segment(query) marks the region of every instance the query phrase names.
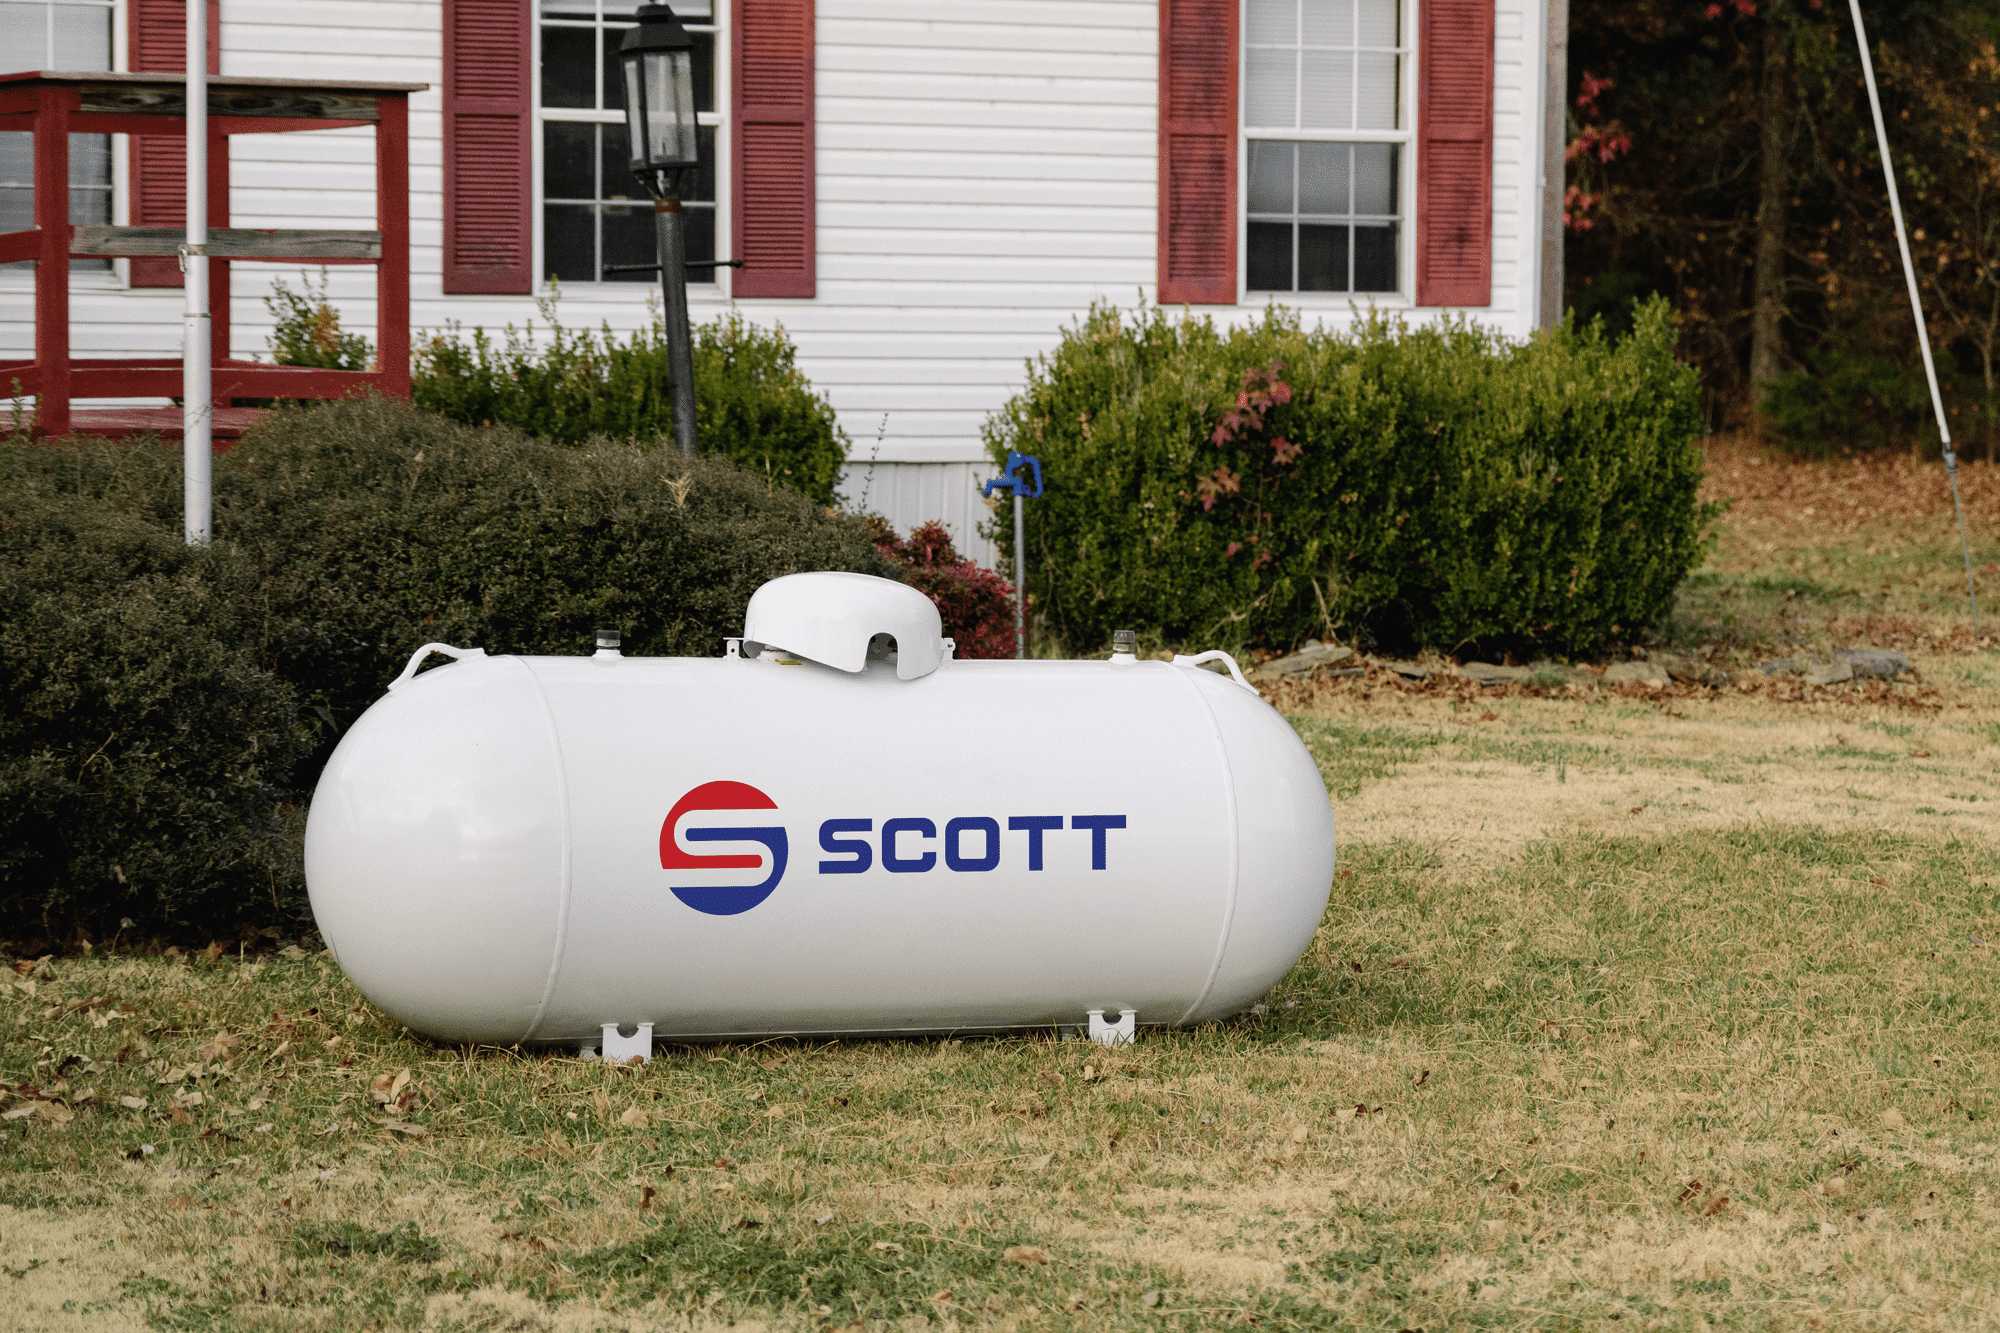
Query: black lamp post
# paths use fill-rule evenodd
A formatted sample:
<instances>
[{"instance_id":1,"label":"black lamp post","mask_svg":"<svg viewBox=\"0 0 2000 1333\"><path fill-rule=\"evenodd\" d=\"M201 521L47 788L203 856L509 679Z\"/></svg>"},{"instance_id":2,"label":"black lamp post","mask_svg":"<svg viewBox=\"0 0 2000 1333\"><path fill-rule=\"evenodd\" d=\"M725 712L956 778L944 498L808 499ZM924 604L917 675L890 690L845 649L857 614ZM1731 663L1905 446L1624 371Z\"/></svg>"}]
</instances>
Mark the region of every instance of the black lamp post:
<instances>
[{"instance_id":1,"label":"black lamp post","mask_svg":"<svg viewBox=\"0 0 2000 1333\"><path fill-rule=\"evenodd\" d=\"M637 11L638 25L628 31L621 44L632 171L654 199L666 331L668 340L671 407L676 445L685 456L697 453L691 338L686 286L685 228L680 195L684 176L698 167L698 142L692 65L694 42L666 4L644 4Z\"/></svg>"}]
</instances>

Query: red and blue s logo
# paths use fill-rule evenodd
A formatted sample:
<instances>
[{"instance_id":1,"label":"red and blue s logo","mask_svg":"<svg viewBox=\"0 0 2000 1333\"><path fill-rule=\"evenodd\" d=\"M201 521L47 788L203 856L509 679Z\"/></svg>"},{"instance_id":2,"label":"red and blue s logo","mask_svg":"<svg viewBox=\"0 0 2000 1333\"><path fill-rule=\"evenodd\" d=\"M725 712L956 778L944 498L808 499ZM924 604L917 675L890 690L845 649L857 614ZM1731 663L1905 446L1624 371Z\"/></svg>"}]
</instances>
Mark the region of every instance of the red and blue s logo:
<instances>
[{"instance_id":1,"label":"red and blue s logo","mask_svg":"<svg viewBox=\"0 0 2000 1333\"><path fill-rule=\"evenodd\" d=\"M776 811L776 804L761 790L741 782L717 781L700 784L683 796L667 816L660 832L660 857L663 870L754 870L764 865L764 856L735 854L696 855L684 849L675 833L684 815L709 811ZM686 842L756 842L768 849L770 861L768 877L752 885L672 886L671 891L684 905L707 914L724 916L740 914L760 904L775 890L786 870L788 851L787 831L780 825L745 827L688 827L679 831Z\"/></svg>"}]
</instances>

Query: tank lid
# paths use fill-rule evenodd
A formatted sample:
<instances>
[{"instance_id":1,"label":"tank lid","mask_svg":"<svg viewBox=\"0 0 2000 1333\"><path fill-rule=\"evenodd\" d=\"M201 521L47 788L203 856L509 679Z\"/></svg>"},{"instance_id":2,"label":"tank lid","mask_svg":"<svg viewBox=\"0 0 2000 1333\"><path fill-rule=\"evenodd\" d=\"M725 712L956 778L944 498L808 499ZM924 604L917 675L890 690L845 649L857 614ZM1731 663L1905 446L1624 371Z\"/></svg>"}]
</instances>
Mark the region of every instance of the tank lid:
<instances>
[{"instance_id":1,"label":"tank lid","mask_svg":"<svg viewBox=\"0 0 2000 1333\"><path fill-rule=\"evenodd\" d=\"M941 619L936 607L925 594L900 582L856 573L827 571L790 575L767 582L754 593L746 611L743 639L849 672L860 672L866 664L870 639L879 633L893 636L897 649L897 676L906 681L934 672L943 660Z\"/></svg>"}]
</instances>

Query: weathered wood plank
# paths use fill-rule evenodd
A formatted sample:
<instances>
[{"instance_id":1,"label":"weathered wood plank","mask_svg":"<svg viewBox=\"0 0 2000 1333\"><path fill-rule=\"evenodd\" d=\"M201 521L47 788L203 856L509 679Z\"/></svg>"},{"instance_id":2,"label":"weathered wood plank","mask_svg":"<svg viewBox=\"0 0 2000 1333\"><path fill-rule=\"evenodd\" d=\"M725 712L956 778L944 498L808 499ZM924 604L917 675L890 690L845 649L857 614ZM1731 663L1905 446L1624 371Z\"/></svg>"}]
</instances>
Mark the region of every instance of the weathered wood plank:
<instances>
[{"instance_id":1,"label":"weathered wood plank","mask_svg":"<svg viewBox=\"0 0 2000 1333\"><path fill-rule=\"evenodd\" d=\"M216 228L209 231L208 253L212 258L275 260L380 260L381 254L380 231L364 230ZM71 255L135 257L176 256L187 235L183 228L79 225L72 228Z\"/></svg>"},{"instance_id":2,"label":"weathered wood plank","mask_svg":"<svg viewBox=\"0 0 2000 1333\"><path fill-rule=\"evenodd\" d=\"M380 120L377 95L327 90L235 86L211 85L208 100L210 115L290 119L368 121ZM185 84L104 83L85 83L78 88L82 112L181 116L186 112Z\"/></svg>"}]
</instances>

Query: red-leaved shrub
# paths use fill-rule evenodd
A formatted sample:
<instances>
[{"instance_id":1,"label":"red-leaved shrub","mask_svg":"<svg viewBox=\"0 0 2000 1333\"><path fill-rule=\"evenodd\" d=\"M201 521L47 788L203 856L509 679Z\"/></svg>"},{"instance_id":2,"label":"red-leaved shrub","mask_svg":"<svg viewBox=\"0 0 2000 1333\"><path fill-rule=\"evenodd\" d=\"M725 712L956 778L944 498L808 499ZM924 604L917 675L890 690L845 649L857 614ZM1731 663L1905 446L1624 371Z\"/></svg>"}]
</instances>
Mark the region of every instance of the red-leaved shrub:
<instances>
[{"instance_id":1,"label":"red-leaved shrub","mask_svg":"<svg viewBox=\"0 0 2000 1333\"><path fill-rule=\"evenodd\" d=\"M926 522L901 539L885 521L871 515L877 549L898 565L901 580L927 594L939 609L944 634L955 640L957 658L1010 658L1015 654L1014 589L1006 580L957 554L947 530L937 521Z\"/></svg>"}]
</instances>

